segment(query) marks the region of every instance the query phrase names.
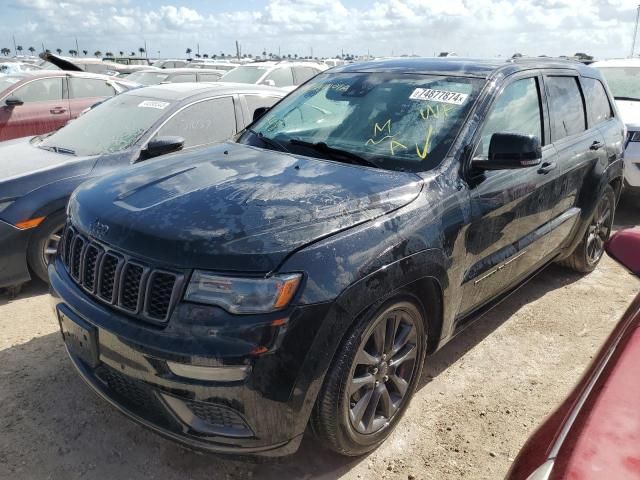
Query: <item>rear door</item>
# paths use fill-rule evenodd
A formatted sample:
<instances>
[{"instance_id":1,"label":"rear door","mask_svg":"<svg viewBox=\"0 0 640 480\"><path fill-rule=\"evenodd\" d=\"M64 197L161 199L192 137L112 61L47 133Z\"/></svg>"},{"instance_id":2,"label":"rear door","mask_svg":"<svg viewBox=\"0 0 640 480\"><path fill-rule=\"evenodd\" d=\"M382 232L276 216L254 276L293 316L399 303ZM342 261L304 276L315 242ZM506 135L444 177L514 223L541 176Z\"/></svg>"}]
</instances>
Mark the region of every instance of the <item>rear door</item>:
<instances>
[{"instance_id":1,"label":"rear door","mask_svg":"<svg viewBox=\"0 0 640 480\"><path fill-rule=\"evenodd\" d=\"M36 79L18 87L5 98L16 98L25 103L18 106L0 108L0 141L21 137L48 133L64 126L70 118L69 107L66 92L65 78L60 76Z\"/></svg>"},{"instance_id":2,"label":"rear door","mask_svg":"<svg viewBox=\"0 0 640 480\"><path fill-rule=\"evenodd\" d=\"M89 78L75 77L68 77L69 87L69 105L71 118L76 118L86 109L97 103L113 96L117 93L115 89L106 80Z\"/></svg>"},{"instance_id":3,"label":"rear door","mask_svg":"<svg viewBox=\"0 0 640 480\"><path fill-rule=\"evenodd\" d=\"M546 225L552 220L555 199L553 195L554 183L553 176L541 172L540 167L534 167L512 170L481 171L469 180L472 217L466 236L467 256L467 269L465 273L460 311L462 317L481 306L512 286L538 263L544 255L543 239ZM514 133L537 136L542 142L542 165L549 167L555 165L556 153L548 138L548 121L541 75L537 71L516 76L502 89L491 108L476 140L473 160L480 162L487 158L491 136L496 133Z\"/></svg>"},{"instance_id":4,"label":"rear door","mask_svg":"<svg viewBox=\"0 0 640 480\"><path fill-rule=\"evenodd\" d=\"M578 214L582 205L580 200L584 189L596 188L594 184L588 185L589 175L598 162L605 164L607 155L604 137L598 128L588 123L585 102L579 76L575 73L570 71L565 74L554 74L545 75L544 80L549 104L552 141L558 153L558 166L556 174L561 179L557 202L554 208L554 216Z\"/></svg>"}]
</instances>

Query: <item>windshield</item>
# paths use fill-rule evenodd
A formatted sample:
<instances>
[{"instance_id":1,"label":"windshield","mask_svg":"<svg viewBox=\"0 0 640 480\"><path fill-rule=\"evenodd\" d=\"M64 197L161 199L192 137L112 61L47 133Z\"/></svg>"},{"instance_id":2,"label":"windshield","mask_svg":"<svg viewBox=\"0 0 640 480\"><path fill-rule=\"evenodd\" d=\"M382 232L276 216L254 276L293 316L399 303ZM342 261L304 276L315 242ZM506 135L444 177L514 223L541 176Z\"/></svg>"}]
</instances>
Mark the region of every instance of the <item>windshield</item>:
<instances>
[{"instance_id":1,"label":"windshield","mask_svg":"<svg viewBox=\"0 0 640 480\"><path fill-rule=\"evenodd\" d=\"M269 67L263 66L240 66L223 75L219 81L224 82L255 84L269 69Z\"/></svg>"},{"instance_id":2,"label":"windshield","mask_svg":"<svg viewBox=\"0 0 640 480\"><path fill-rule=\"evenodd\" d=\"M134 143L166 112L170 109L171 102L132 95L118 95L97 106L45 139L38 147L48 149L58 149L79 155L95 155L119 152L129 147Z\"/></svg>"},{"instance_id":3,"label":"windshield","mask_svg":"<svg viewBox=\"0 0 640 480\"><path fill-rule=\"evenodd\" d=\"M425 171L436 167L446 155L484 81L472 78L388 73L327 73L319 75L296 90L269 111L240 138L239 142L270 148L279 145L290 151L323 158L336 158L337 149L362 158L361 163L369 162L379 167L394 170Z\"/></svg>"},{"instance_id":4,"label":"windshield","mask_svg":"<svg viewBox=\"0 0 640 480\"><path fill-rule=\"evenodd\" d=\"M129 74L127 80L134 82L147 86L159 84L167 79L168 75L167 73L157 72L136 72Z\"/></svg>"},{"instance_id":5,"label":"windshield","mask_svg":"<svg viewBox=\"0 0 640 480\"><path fill-rule=\"evenodd\" d=\"M640 100L640 67L600 67L599 69L604 76L611 91L615 97L623 97Z\"/></svg>"}]
</instances>

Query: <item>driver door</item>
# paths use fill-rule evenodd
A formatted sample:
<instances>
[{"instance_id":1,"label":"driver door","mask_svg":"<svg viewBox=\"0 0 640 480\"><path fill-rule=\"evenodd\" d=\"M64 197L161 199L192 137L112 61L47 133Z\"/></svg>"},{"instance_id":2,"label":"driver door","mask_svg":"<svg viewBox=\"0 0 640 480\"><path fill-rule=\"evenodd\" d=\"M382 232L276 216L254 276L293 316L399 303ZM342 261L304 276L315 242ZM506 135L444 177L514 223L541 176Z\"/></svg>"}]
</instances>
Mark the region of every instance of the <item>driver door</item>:
<instances>
[{"instance_id":1,"label":"driver door","mask_svg":"<svg viewBox=\"0 0 640 480\"><path fill-rule=\"evenodd\" d=\"M477 170L470 182L470 194L472 209L472 220L466 235L467 265L464 280L460 316L462 317L480 307L515 284L523 274L539 263L544 253L544 226L552 220L554 207L556 202L554 169L556 164L556 151L548 141L548 117L541 77L536 75L515 78L509 82L498 95L481 130L473 156L474 162L480 162L488 157L489 142L494 133L513 133L538 136L542 145L542 163L538 166L512 170Z\"/></svg>"}]
</instances>

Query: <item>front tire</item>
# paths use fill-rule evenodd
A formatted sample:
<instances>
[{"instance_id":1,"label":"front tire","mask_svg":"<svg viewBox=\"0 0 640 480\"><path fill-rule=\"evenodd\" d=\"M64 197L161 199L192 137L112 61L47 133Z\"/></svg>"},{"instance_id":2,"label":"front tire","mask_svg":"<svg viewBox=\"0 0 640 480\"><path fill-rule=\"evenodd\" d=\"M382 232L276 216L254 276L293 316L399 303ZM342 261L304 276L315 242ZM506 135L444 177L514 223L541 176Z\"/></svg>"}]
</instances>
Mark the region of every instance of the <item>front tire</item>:
<instances>
[{"instance_id":1,"label":"front tire","mask_svg":"<svg viewBox=\"0 0 640 480\"><path fill-rule=\"evenodd\" d=\"M408 299L387 301L372 313L359 319L343 341L337 352L318 397L311 418L311 426L314 433L325 446L341 455L352 456L361 455L375 449L390 435L405 411L414 392L423 367L426 343L426 335L424 318L416 303Z\"/></svg>"},{"instance_id":2,"label":"front tire","mask_svg":"<svg viewBox=\"0 0 640 480\"><path fill-rule=\"evenodd\" d=\"M27 258L28 264L34 274L44 282L49 283L47 268L49 263L54 257L61 237L65 222L66 216L64 210L50 215L37 227L32 236L27 251Z\"/></svg>"},{"instance_id":3,"label":"front tire","mask_svg":"<svg viewBox=\"0 0 640 480\"><path fill-rule=\"evenodd\" d=\"M594 270L603 256L605 249L605 243L609 238L612 229L615 211L616 201L616 197L613 188L608 184L599 200L586 232L581 241L571 255L558 263L581 273L588 273Z\"/></svg>"}]
</instances>

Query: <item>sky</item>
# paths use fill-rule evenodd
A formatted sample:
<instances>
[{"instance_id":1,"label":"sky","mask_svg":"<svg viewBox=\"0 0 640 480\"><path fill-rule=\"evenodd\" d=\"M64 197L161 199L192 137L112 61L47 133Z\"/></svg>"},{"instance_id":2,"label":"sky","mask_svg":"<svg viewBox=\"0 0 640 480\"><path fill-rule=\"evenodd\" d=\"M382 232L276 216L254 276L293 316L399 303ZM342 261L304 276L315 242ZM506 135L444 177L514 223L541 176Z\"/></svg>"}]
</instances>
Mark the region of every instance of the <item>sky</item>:
<instances>
[{"instance_id":1,"label":"sky","mask_svg":"<svg viewBox=\"0 0 640 480\"><path fill-rule=\"evenodd\" d=\"M0 47L13 48L13 37L25 50L31 46L41 52L42 46L53 51L59 47L65 52L75 47L76 37L80 51L136 51L146 43L149 56L176 57L184 57L187 48L209 54L235 53L235 40L240 41L243 53L259 55L263 52L306 56L331 57L341 53L381 56L408 54L428 56L447 51L470 57L509 57L514 53L556 56L585 52L600 58L623 57L630 55L638 0L301 0L171 0L161 1L139 0L0 0Z\"/></svg>"}]
</instances>

